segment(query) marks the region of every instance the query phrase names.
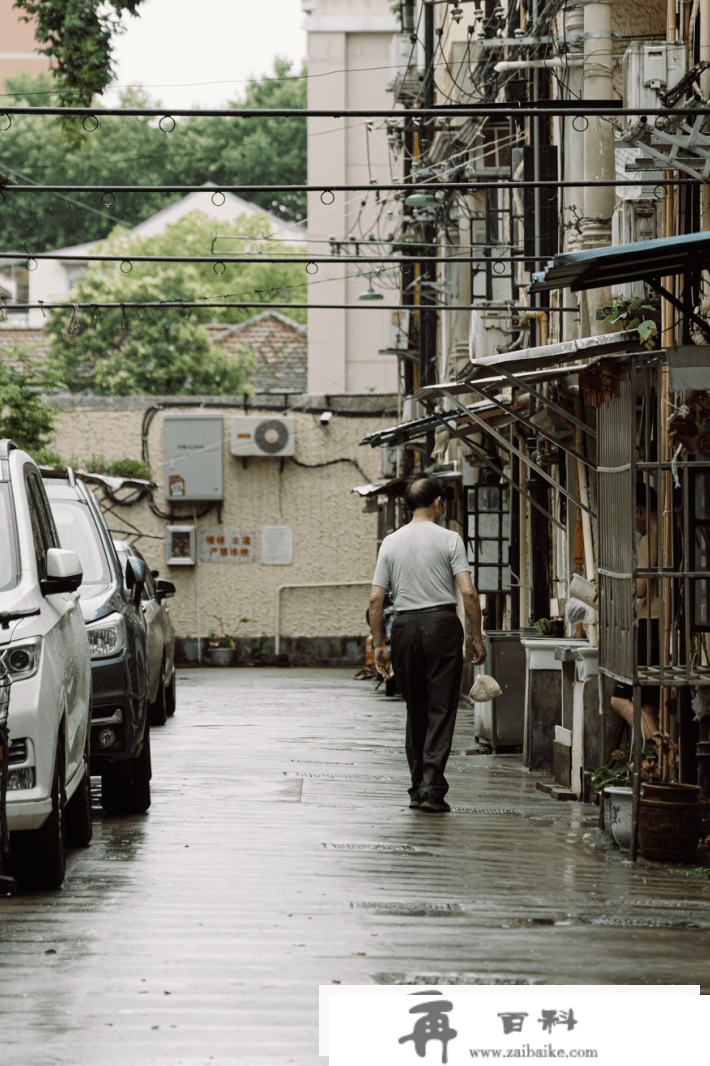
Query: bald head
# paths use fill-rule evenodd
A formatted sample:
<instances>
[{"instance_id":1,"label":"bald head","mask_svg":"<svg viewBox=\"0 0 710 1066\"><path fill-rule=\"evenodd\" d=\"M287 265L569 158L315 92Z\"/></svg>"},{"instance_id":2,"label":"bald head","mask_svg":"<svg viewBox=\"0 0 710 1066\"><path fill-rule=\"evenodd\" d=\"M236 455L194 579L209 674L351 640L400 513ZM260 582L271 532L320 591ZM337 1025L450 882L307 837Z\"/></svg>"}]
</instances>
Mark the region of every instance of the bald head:
<instances>
[{"instance_id":1,"label":"bald head","mask_svg":"<svg viewBox=\"0 0 710 1066\"><path fill-rule=\"evenodd\" d=\"M445 490L442 481L438 478L429 476L420 478L410 484L405 493L405 499L408 509L413 512L421 508L428 508L432 506L438 497L445 498Z\"/></svg>"}]
</instances>

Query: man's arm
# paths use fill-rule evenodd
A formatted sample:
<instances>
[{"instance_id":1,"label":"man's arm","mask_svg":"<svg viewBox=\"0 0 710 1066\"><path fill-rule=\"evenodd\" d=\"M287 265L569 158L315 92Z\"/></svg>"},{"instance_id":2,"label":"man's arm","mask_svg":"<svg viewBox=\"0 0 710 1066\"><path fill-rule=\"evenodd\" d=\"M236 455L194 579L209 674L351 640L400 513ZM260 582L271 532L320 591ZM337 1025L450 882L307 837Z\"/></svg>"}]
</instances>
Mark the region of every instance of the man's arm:
<instances>
[{"instance_id":1,"label":"man's arm","mask_svg":"<svg viewBox=\"0 0 710 1066\"><path fill-rule=\"evenodd\" d=\"M479 597L477 591L473 585L469 569L455 574L455 580L462 595L465 612L471 627L474 649L476 654L472 661L474 665L480 665L485 661L487 654L482 638L482 620Z\"/></svg>"},{"instance_id":2,"label":"man's arm","mask_svg":"<svg viewBox=\"0 0 710 1066\"><path fill-rule=\"evenodd\" d=\"M373 585L369 602L369 615L370 625L373 641L375 666L378 672L386 679L389 674L390 656L389 651L385 643L383 624L383 607L386 590L383 586Z\"/></svg>"}]
</instances>

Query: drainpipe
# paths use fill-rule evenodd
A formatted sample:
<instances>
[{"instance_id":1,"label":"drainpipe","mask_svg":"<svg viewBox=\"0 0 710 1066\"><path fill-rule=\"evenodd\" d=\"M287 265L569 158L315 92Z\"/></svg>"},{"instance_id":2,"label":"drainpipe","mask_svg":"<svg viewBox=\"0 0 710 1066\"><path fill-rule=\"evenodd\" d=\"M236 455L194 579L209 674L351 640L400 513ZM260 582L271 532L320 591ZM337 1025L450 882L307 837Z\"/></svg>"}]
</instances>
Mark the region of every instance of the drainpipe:
<instances>
[{"instance_id":1,"label":"drainpipe","mask_svg":"<svg viewBox=\"0 0 710 1066\"><path fill-rule=\"evenodd\" d=\"M583 191L581 185L560 190L563 208L562 221L569 226L562 231L562 250L573 253L581 250L581 234L575 226L569 224L584 214ZM564 129L564 172L561 176L566 180L582 182L584 178L584 134L575 129L575 117L561 119ZM581 47L582 34L584 29L584 10L582 6L570 6L563 12L565 36L573 48ZM565 81L568 90L564 95L572 99L583 97L583 70L574 64L568 72ZM566 340L580 337L580 322L577 316L570 314L562 314L561 336ZM578 296L566 288L561 293L562 305L568 307L578 303Z\"/></svg>"},{"instance_id":2,"label":"drainpipe","mask_svg":"<svg viewBox=\"0 0 710 1066\"><path fill-rule=\"evenodd\" d=\"M548 316L547 312L540 310L531 310L525 312L520 321L521 325L529 324L533 320L539 321L539 331L538 336L539 346L546 346L548 343Z\"/></svg>"},{"instance_id":3,"label":"drainpipe","mask_svg":"<svg viewBox=\"0 0 710 1066\"><path fill-rule=\"evenodd\" d=\"M612 70L611 3L591 3L584 6L584 52L583 87L585 99L604 100L613 99ZM615 190L613 186L599 187L586 186L584 190L584 218L582 230L582 246L584 250L608 246L611 242L611 222L615 201ZM592 118L584 134L584 178L588 181L614 179L615 165L613 131L609 123ZM596 312L611 303L611 287L604 287L587 291L586 298L588 335L594 336L603 333L605 328Z\"/></svg>"},{"instance_id":4,"label":"drainpipe","mask_svg":"<svg viewBox=\"0 0 710 1066\"><path fill-rule=\"evenodd\" d=\"M351 581L329 582L301 583L285 584L278 587L275 594L275 653L277 656L280 652L280 613L281 595L282 591L289 589L305 589L324 588L347 587L372 587L372 580L367 581Z\"/></svg>"}]
</instances>

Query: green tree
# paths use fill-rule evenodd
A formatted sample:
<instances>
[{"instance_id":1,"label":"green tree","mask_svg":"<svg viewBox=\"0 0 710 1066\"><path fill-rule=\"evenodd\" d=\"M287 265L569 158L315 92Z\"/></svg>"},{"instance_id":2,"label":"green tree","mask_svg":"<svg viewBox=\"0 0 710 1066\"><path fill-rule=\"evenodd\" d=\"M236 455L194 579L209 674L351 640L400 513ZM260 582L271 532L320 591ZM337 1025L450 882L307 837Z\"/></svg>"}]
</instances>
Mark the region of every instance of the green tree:
<instances>
[{"instance_id":1,"label":"green tree","mask_svg":"<svg viewBox=\"0 0 710 1066\"><path fill-rule=\"evenodd\" d=\"M119 222L129 229L180 198L180 194L153 192L134 194L120 192L120 185L205 184L304 184L306 179L306 120L302 118L239 118L238 112L245 107L300 108L306 105L305 71L293 77L288 61L275 59L275 75L249 84L243 101L231 103L235 118L193 118L178 122L172 133L162 133L153 117L101 117L97 129L69 145L60 118L40 115L13 116L11 127L0 138L0 170L20 184L98 185L115 194L115 202L106 209L99 194L78 193L64 194L13 193L11 188L5 189L6 203L0 206L4 250L30 254L101 239ZM45 94L52 92L52 78L45 72L36 76L22 73L5 78L10 103L61 102ZM305 216L305 194L277 193L246 194L245 198L289 221ZM122 93L121 106L146 107L155 105L143 91L130 89Z\"/></svg>"},{"instance_id":2,"label":"green tree","mask_svg":"<svg viewBox=\"0 0 710 1066\"><path fill-rule=\"evenodd\" d=\"M213 309L129 308L130 303L248 298L257 291L265 301L281 304L305 291L305 269L303 265L258 263L228 264L223 275L215 274L212 263L133 263L130 271L124 273L117 263L94 263L88 271L77 278L72 294L77 303L117 302L125 307L73 314L63 310L53 312L46 329L51 338L49 364L71 391L91 390L101 395L164 394L241 394L253 391L247 374L253 362L245 353L238 359L211 344L201 324L216 318ZM208 255L214 222L196 210L151 238L136 238L118 227L96 251L123 256L127 265L134 255ZM252 238L269 226L265 216L244 216L220 228L225 234L243 238L229 244L229 254L253 245ZM219 312L220 322L239 322L251 316L249 308ZM271 247L277 254L286 251L278 242ZM303 309L293 311L303 320Z\"/></svg>"},{"instance_id":3,"label":"green tree","mask_svg":"<svg viewBox=\"0 0 710 1066\"><path fill-rule=\"evenodd\" d=\"M27 22L34 21L36 41L45 46L39 51L54 60L54 76L57 86L65 94L65 103L86 106L109 85L114 75L112 60L112 38L123 29L119 17L126 11L135 16L142 0L15 0L14 6L28 13L20 18Z\"/></svg>"},{"instance_id":4,"label":"green tree","mask_svg":"<svg viewBox=\"0 0 710 1066\"><path fill-rule=\"evenodd\" d=\"M30 453L37 462L50 464L61 461L57 454L49 450L48 445L56 424L56 412L43 401L42 393L56 388L58 383L56 374L37 358L32 349L21 346L15 346L3 353L3 360L0 364L0 436L12 439L22 449Z\"/></svg>"}]
</instances>

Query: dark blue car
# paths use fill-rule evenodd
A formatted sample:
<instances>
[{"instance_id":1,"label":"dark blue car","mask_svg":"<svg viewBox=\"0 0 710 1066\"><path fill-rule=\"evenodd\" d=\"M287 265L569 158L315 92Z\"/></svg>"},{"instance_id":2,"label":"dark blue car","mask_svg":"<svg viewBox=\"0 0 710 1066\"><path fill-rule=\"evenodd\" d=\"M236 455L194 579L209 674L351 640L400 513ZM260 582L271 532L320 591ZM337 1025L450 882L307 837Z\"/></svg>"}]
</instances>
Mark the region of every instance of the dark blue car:
<instances>
[{"instance_id":1,"label":"dark blue car","mask_svg":"<svg viewBox=\"0 0 710 1066\"><path fill-rule=\"evenodd\" d=\"M151 757L150 752L150 720L148 706L148 661L145 626L141 617L140 598L146 575L144 561L132 558L127 561L125 578L100 508L92 492L68 470L66 478L48 477L44 481L62 546L76 551L83 566L83 582L79 590L81 607L91 650L93 694L90 749L91 774L101 776L102 806L107 812L117 814L144 813L150 806Z\"/></svg>"}]
</instances>

